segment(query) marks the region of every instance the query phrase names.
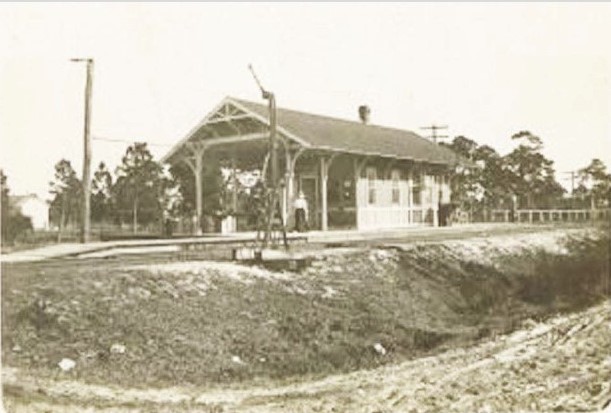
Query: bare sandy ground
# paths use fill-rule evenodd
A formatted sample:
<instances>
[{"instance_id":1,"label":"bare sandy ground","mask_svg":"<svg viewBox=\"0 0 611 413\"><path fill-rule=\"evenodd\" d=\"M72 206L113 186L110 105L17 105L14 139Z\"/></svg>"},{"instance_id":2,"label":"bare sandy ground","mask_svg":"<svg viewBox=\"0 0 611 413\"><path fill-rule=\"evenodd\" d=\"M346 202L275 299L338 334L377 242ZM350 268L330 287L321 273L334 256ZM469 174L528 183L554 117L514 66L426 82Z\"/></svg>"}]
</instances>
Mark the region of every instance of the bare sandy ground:
<instances>
[{"instance_id":1,"label":"bare sandy ground","mask_svg":"<svg viewBox=\"0 0 611 413\"><path fill-rule=\"evenodd\" d=\"M213 388L181 387L158 389L128 389L111 386L91 385L64 379L42 380L15 369L3 368L2 375L5 388L4 404L7 412L291 412L412 412L445 411L467 412L548 411L600 411L611 398L611 301L606 301L583 312L557 316L541 323L528 320L521 329L509 335L496 337L469 348L459 348L431 357L417 359L397 365L347 374L330 376L321 380L297 382L286 384L270 382L264 385L245 387Z\"/></svg>"}]
</instances>

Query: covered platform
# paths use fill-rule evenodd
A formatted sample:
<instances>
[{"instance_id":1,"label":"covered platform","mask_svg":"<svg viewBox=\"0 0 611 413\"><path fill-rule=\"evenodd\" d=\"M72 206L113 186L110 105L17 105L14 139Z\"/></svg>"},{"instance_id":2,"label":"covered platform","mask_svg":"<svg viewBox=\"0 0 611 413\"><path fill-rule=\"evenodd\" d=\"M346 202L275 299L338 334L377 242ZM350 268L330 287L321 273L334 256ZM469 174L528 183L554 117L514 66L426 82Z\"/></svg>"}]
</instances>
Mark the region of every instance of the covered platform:
<instances>
[{"instance_id":1,"label":"covered platform","mask_svg":"<svg viewBox=\"0 0 611 413\"><path fill-rule=\"evenodd\" d=\"M329 229L353 229L402 228L414 226L437 226L439 222L439 206L450 202L450 178L459 159L455 153L412 132L285 109L277 108L277 135L280 146L279 162L282 173L282 217L290 230L294 225L294 211L292 206L297 195L302 190L308 203L310 229L325 231ZM161 159L170 165L186 165L193 175L195 188L195 211L196 233L201 233L204 210L203 194L205 175L216 172L221 167L231 171L234 216L225 220L223 232L238 231L240 227L237 217L242 215L238 194L240 173L264 168L269 151L268 106L227 96Z\"/></svg>"},{"instance_id":2,"label":"covered platform","mask_svg":"<svg viewBox=\"0 0 611 413\"><path fill-rule=\"evenodd\" d=\"M583 223L565 223L561 224L543 223L535 224L517 223L479 223L440 228L424 227L415 227L399 229L375 230L344 230L312 231L304 234L292 233L288 235L292 245L291 250L300 251L332 246L336 248L364 245L380 245L389 247L418 242L438 242L443 240L458 239L496 235L583 229ZM232 248L252 245L257 237L254 232L174 239L113 241L87 243L55 244L28 250L22 250L0 255L1 265L25 264L53 260L70 259L105 258L111 256L124 256L135 255L160 257L164 253L171 255L172 259L181 258L180 251L190 250L222 248Z\"/></svg>"}]
</instances>

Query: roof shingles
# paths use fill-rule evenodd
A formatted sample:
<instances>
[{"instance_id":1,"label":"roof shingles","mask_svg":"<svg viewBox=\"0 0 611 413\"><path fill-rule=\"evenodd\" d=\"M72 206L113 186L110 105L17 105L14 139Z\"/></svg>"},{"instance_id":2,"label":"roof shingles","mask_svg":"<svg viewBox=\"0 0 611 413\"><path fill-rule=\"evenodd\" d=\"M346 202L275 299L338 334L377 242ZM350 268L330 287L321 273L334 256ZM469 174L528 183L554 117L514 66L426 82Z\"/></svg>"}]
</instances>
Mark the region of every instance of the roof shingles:
<instances>
[{"instance_id":1,"label":"roof shingles","mask_svg":"<svg viewBox=\"0 0 611 413\"><path fill-rule=\"evenodd\" d=\"M460 161L457 154L447 148L438 145L409 131L367 124L297 111L281 108L277 108L277 115L278 126L308 143L311 147L336 151L405 159L440 164L454 164ZM234 98L228 98L238 105L263 117L267 118L268 110L266 105Z\"/></svg>"}]
</instances>

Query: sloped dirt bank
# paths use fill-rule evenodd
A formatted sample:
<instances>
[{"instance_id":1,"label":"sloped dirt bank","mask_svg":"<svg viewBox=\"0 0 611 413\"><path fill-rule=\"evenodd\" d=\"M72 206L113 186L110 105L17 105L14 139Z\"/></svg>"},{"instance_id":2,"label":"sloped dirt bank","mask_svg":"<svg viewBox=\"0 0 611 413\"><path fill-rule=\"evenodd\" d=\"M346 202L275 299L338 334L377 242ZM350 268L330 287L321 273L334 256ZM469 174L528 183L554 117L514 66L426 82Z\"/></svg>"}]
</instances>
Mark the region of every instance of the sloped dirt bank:
<instances>
[{"instance_id":1,"label":"sloped dirt bank","mask_svg":"<svg viewBox=\"0 0 611 413\"><path fill-rule=\"evenodd\" d=\"M322 257L301 273L280 273L228 263L182 262L157 265L82 269L73 272L55 268L35 273L3 274L3 364L17 372L6 396L18 405L32 394L19 386L34 375L42 384L39 403L72 404L71 393L61 397L44 389L59 380L71 380L84 386L101 386L102 391L95 399L98 406L117 405L113 398L120 390L108 390L109 383L156 395L151 388L191 384L192 390L171 409L189 409L202 388L244 388L247 395L253 386L276 387L287 380L314 383L322 376L387 366L378 373L394 375L394 367L410 359L415 367L436 354L454 354L466 346L498 337L524 327L524 320L536 327L554 313L580 310L603 300L609 291L609 240L604 231L572 230L504 237L354 250ZM319 398L351 397L335 387L284 393L245 396L240 408L267 411L300 399L308 412ZM211 396L202 398L196 409L234 404ZM400 412L419 407L389 396L382 404L396 403ZM75 368L63 373L57 365L64 357L75 361ZM146 412L167 402L144 397L130 402L154 404ZM450 400L427 401L415 398L431 408L446 406ZM512 387L511 375L499 364L499 375L509 374L506 388ZM443 382L461 388L462 376ZM485 387L476 390L483 401L490 399L480 392L492 390ZM387 382L373 373L383 390ZM391 378L397 392L402 395L399 382ZM347 385L353 376L346 375L341 381ZM165 389L169 395L185 393ZM358 405L358 397L347 406Z\"/></svg>"},{"instance_id":2,"label":"sloped dirt bank","mask_svg":"<svg viewBox=\"0 0 611 413\"><path fill-rule=\"evenodd\" d=\"M242 387L210 388L178 386L160 389L129 389L113 385L93 385L67 379L53 380L34 378L15 369L4 370L5 405L7 412L47 412L74 413L85 411L126 413L145 412L204 412L209 413L232 412L439 412L564 412L579 411L598 412L611 401L611 357L607 349L611 338L611 301L607 301L580 312L552 317L542 322L525 321L515 333L484 340L475 346L449 350L434 356L420 358L395 365L288 384L269 383L265 385Z\"/></svg>"}]
</instances>

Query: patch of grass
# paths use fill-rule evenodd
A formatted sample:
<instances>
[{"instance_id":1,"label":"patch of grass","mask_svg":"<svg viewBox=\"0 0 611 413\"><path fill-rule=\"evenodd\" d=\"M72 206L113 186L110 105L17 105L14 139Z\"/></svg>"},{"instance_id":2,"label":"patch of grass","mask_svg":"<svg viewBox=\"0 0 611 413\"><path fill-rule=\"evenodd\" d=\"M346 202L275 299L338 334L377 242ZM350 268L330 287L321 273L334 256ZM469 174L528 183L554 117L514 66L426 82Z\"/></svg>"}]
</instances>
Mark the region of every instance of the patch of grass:
<instances>
[{"instance_id":1,"label":"patch of grass","mask_svg":"<svg viewBox=\"0 0 611 413\"><path fill-rule=\"evenodd\" d=\"M540 252L498 259L504 261L501 268L458 258L442 244L422 246L406 252L375 250L328 257L313 262L311 267L286 279L263 279L248 275L250 270L244 267L242 279L231 278L202 266L200 272L167 274L123 268L117 263L100 269L74 265L64 267L52 266L34 271L25 266L5 267L2 279L2 358L7 365L25 368L47 376L66 376L86 381L138 386L162 386L180 383L220 383L267 378L282 379L300 376L317 376L379 366L430 353L455 343L466 343L500 331L512 330L523 318L543 316L561 308L586 305L609 293L602 274L608 274L608 238L573 240L568 246L571 253L567 256ZM56 364L65 356L78 362L73 372L61 373ZM124 344L127 352L118 355L109 350L114 343ZM382 355L372 347L379 342L387 352Z\"/></svg>"},{"instance_id":2,"label":"patch of grass","mask_svg":"<svg viewBox=\"0 0 611 413\"><path fill-rule=\"evenodd\" d=\"M578 309L611 295L611 262L609 246L609 237L606 235L599 238L572 239L567 241L567 248L571 253L567 255L552 254L537 250L533 272L523 277L518 294L521 299L530 303L549 306L565 306L571 309Z\"/></svg>"}]
</instances>

